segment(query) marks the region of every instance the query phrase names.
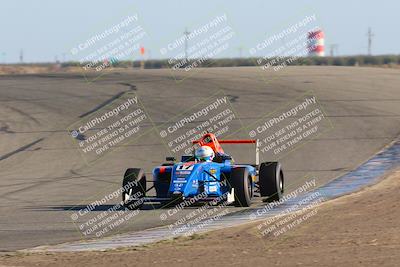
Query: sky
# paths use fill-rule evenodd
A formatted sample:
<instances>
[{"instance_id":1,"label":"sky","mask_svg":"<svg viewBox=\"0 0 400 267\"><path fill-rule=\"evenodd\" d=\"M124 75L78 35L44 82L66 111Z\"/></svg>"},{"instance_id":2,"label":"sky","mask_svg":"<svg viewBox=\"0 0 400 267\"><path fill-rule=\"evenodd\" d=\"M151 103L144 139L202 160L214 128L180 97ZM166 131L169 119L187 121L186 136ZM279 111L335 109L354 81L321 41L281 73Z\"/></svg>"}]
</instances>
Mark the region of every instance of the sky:
<instances>
[{"instance_id":1,"label":"sky","mask_svg":"<svg viewBox=\"0 0 400 267\"><path fill-rule=\"evenodd\" d=\"M0 29L0 63L19 63L22 49L24 62L44 62L79 60L90 55L90 51L94 51L94 46L87 49L78 55L74 55L71 50L98 34L120 23L127 17L137 15L138 21L128 27L129 29L140 24L146 36L137 43L146 48L144 57L154 59L174 57L179 52L185 51L183 46L170 53L163 54L160 50L181 37L186 28L190 33L216 18L225 15L227 19L226 23L234 32L234 37L229 40L229 47L214 57L250 57L250 49L274 34L282 31L307 16L315 15L317 19L313 23L325 32L325 47L327 55L332 44L337 44L338 49L333 52L338 55L366 54L368 46L367 30L370 26L373 32L372 55L400 53L400 42L398 12L400 8L400 1L392 0L377 1L373 0L338 0L334 1L288 0L273 1L265 0L248 0L244 1L232 0L204 0L200 1L182 0L157 1L153 0L140 1L126 0L113 1L107 0L57 0L1 0ZM202 39L189 40L189 46ZM268 54L267 50L259 51L259 55ZM140 58L141 54L137 53L132 59ZM114 38L102 41L106 43ZM120 35L127 32L120 31Z\"/></svg>"}]
</instances>

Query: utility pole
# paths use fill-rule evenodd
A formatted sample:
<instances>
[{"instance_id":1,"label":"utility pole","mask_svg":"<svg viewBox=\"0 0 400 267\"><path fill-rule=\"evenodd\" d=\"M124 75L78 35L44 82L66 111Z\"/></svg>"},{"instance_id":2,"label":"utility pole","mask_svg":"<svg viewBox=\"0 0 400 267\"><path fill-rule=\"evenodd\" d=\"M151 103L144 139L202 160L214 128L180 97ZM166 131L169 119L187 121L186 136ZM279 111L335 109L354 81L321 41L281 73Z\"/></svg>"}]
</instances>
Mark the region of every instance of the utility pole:
<instances>
[{"instance_id":1,"label":"utility pole","mask_svg":"<svg viewBox=\"0 0 400 267\"><path fill-rule=\"evenodd\" d=\"M187 27L184 32L185 36L185 59L187 63L188 61L188 52L187 54L188 50L188 36L190 33L187 29Z\"/></svg>"},{"instance_id":2,"label":"utility pole","mask_svg":"<svg viewBox=\"0 0 400 267\"><path fill-rule=\"evenodd\" d=\"M147 52L148 58L146 59L151 60L151 50L149 49L147 49Z\"/></svg>"},{"instance_id":3,"label":"utility pole","mask_svg":"<svg viewBox=\"0 0 400 267\"><path fill-rule=\"evenodd\" d=\"M239 58L242 58L243 46L239 46L238 49L239 54Z\"/></svg>"},{"instance_id":4,"label":"utility pole","mask_svg":"<svg viewBox=\"0 0 400 267\"><path fill-rule=\"evenodd\" d=\"M20 52L20 57L19 55L20 63L23 63L24 58L23 60L24 54L23 53L23 49L21 49Z\"/></svg>"},{"instance_id":5,"label":"utility pole","mask_svg":"<svg viewBox=\"0 0 400 267\"><path fill-rule=\"evenodd\" d=\"M337 57L338 53L338 49L339 45L337 44L331 44L330 47L330 56L332 57L336 55Z\"/></svg>"},{"instance_id":6,"label":"utility pole","mask_svg":"<svg viewBox=\"0 0 400 267\"><path fill-rule=\"evenodd\" d=\"M374 37L374 34L373 34L370 26L368 29L367 37L368 35L368 55L371 55L372 41L372 37Z\"/></svg>"}]
</instances>

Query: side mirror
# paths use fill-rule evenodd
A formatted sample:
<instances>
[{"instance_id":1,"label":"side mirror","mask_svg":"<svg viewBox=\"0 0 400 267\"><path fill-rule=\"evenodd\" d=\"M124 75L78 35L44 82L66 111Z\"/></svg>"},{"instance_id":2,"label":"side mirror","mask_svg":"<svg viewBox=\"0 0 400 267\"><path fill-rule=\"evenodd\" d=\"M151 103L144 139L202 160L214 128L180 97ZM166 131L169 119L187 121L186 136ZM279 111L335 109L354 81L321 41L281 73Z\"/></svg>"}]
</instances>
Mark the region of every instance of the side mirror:
<instances>
[{"instance_id":1,"label":"side mirror","mask_svg":"<svg viewBox=\"0 0 400 267\"><path fill-rule=\"evenodd\" d=\"M174 157L166 157L166 161L171 161L172 162L176 161L176 158Z\"/></svg>"}]
</instances>

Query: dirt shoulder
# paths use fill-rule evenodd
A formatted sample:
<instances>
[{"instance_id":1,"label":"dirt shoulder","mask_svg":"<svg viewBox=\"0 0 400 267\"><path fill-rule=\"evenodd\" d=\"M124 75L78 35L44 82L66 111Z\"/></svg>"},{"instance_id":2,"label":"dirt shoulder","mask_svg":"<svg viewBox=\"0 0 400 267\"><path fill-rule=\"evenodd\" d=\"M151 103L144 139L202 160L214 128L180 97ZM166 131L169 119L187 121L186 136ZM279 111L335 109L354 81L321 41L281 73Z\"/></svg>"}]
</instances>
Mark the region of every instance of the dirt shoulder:
<instances>
[{"instance_id":1,"label":"dirt shoulder","mask_svg":"<svg viewBox=\"0 0 400 267\"><path fill-rule=\"evenodd\" d=\"M0 266L153 266L207 266L211 265L224 266L232 265L243 266L400 266L400 170L391 175L375 186L367 188L360 192L325 203L315 209L313 215L287 232L276 237L272 234L262 237L257 227L259 222L209 233L205 235L196 235L190 238L180 238L175 240L162 242L143 247L104 252L68 253L52 253L30 254L14 253L0 256Z\"/></svg>"}]
</instances>

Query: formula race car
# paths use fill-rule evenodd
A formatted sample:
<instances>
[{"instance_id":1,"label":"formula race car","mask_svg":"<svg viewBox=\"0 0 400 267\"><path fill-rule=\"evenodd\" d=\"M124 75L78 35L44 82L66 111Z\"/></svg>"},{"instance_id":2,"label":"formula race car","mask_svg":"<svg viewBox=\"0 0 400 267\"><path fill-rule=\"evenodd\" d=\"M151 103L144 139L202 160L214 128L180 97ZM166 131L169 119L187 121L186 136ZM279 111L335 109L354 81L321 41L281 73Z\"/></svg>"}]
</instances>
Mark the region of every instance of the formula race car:
<instances>
[{"instance_id":1,"label":"formula race car","mask_svg":"<svg viewBox=\"0 0 400 267\"><path fill-rule=\"evenodd\" d=\"M266 162L259 164L259 155L258 140L218 140L213 133L206 133L201 139L192 142L198 147L192 155L184 155L178 164L173 157L166 157L167 162L153 169L153 181L147 181L145 173L141 168L128 168L124 175L122 187L122 197L123 205L129 209L138 209L146 202L156 202L167 205L176 204L184 200L189 200L193 202L206 202L218 200L225 201L238 207L250 207L253 197L263 197L269 201L277 201L282 197L284 190L284 177L280 162ZM256 164L235 164L232 157L224 152L220 144L254 144L256 152ZM148 191L155 188L155 196L147 196ZM154 183L151 187L147 189L147 183Z\"/></svg>"}]
</instances>

